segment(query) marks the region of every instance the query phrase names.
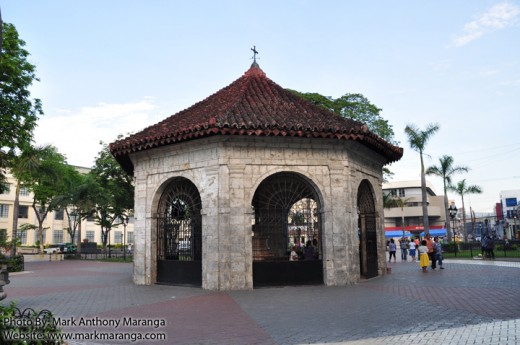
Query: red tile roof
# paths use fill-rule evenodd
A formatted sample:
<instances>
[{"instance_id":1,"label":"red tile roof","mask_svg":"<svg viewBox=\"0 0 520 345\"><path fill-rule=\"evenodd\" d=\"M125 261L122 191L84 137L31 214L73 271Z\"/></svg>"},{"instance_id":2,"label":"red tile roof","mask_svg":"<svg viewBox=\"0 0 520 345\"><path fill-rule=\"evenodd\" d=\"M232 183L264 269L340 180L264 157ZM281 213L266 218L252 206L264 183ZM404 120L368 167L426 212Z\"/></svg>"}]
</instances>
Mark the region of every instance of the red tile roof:
<instances>
[{"instance_id":1,"label":"red tile roof","mask_svg":"<svg viewBox=\"0 0 520 345\"><path fill-rule=\"evenodd\" d=\"M403 149L388 143L370 131L363 123L342 117L334 113L310 103L291 93L269 79L255 62L244 75L226 87L188 108L134 134L110 144L110 151L126 171L133 173L133 165L128 156L131 153L214 135L277 136L320 138L328 138L357 141L386 157L387 164L402 158Z\"/></svg>"}]
</instances>

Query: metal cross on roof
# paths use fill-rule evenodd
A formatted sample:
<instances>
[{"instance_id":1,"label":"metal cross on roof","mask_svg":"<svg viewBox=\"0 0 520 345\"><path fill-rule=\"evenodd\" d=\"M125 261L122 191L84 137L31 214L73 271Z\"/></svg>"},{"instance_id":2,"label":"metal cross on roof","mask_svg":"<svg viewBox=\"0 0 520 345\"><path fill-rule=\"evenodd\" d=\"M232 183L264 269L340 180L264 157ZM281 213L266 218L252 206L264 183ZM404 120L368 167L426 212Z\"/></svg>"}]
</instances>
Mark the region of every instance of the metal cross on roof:
<instances>
[{"instance_id":1,"label":"metal cross on roof","mask_svg":"<svg viewBox=\"0 0 520 345\"><path fill-rule=\"evenodd\" d=\"M255 46L252 48L250 49L252 50L254 54L253 57L255 63L256 61L256 56L258 53L257 49L256 51L256 46Z\"/></svg>"}]
</instances>

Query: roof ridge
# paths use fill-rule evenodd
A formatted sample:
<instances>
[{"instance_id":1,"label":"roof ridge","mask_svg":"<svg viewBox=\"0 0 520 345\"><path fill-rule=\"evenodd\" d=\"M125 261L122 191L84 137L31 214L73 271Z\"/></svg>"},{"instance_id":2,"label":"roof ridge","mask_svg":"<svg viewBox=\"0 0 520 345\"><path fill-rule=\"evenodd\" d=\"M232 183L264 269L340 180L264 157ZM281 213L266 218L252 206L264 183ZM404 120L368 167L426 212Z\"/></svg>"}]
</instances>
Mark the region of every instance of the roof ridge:
<instances>
[{"instance_id":1,"label":"roof ridge","mask_svg":"<svg viewBox=\"0 0 520 345\"><path fill-rule=\"evenodd\" d=\"M158 123L147 127L139 132L110 144L110 151L127 171L133 171L133 166L128 154L157 147L218 134L224 135L285 136L315 138L329 138L358 141L383 155L389 163L398 160L402 155L402 149L385 141L374 133L362 122L340 116L328 109L315 105L281 86L269 78L255 61L244 74L231 83L191 106L167 117Z\"/></svg>"}]
</instances>

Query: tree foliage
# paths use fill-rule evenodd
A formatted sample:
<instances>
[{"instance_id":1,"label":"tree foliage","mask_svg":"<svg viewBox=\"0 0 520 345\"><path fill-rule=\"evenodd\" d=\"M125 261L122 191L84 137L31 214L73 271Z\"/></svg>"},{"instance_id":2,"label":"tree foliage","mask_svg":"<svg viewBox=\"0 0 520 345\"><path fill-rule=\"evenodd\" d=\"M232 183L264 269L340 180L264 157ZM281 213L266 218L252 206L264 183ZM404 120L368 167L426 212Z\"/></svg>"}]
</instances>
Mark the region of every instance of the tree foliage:
<instances>
[{"instance_id":1,"label":"tree foliage","mask_svg":"<svg viewBox=\"0 0 520 345\"><path fill-rule=\"evenodd\" d=\"M93 183L90 194L94 207L94 216L97 224L101 226L103 246L106 247L111 229L126 222L133 211L134 193L133 177L125 172L114 158L110 152L107 144L101 142L102 148L96 159L94 167L89 174Z\"/></svg>"},{"instance_id":2,"label":"tree foliage","mask_svg":"<svg viewBox=\"0 0 520 345\"><path fill-rule=\"evenodd\" d=\"M0 182L5 182L5 168L9 166L9 154L30 143L33 137L33 133L38 117L43 113L40 99L32 99L29 90L34 81L38 81L35 72L35 66L28 62L29 53L24 48L25 42L21 40L14 25L7 23L2 23L2 42L0 60L0 121L1 125L0 136Z\"/></svg>"},{"instance_id":3,"label":"tree foliage","mask_svg":"<svg viewBox=\"0 0 520 345\"><path fill-rule=\"evenodd\" d=\"M68 225L65 229L70 236L71 242L77 244L77 251L81 253L81 221L88 216L93 208L88 198L87 176L81 173L75 168L68 165L64 172L63 181L64 186L63 193L55 199L56 208L63 210L66 215Z\"/></svg>"},{"instance_id":4,"label":"tree foliage","mask_svg":"<svg viewBox=\"0 0 520 345\"><path fill-rule=\"evenodd\" d=\"M23 144L20 151L11 152L9 159L10 163L10 171L16 179L15 193L15 197L13 205L13 224L12 230L13 238L17 238L18 224L19 200L20 192L22 185L29 187L32 182L41 169L42 160L55 149L51 146L34 146L27 144ZM13 255L16 255L16 242L13 241L12 250Z\"/></svg>"},{"instance_id":5,"label":"tree foliage","mask_svg":"<svg viewBox=\"0 0 520 345\"><path fill-rule=\"evenodd\" d=\"M303 93L293 90L288 90L301 97L315 105L325 108L343 117L359 121L366 124L370 130L385 140L391 143L396 143L394 137L394 132L392 127L379 113L383 110L372 104L364 95L357 93L348 93L340 97L335 99L329 96L324 96L318 93Z\"/></svg>"},{"instance_id":6,"label":"tree foliage","mask_svg":"<svg viewBox=\"0 0 520 345\"><path fill-rule=\"evenodd\" d=\"M67 164L64 156L58 152L56 148L52 147L42 155L40 164L33 174L23 175L23 183L30 188L33 193L33 198L32 207L35 213L38 223L38 232L40 244L40 250L43 251L43 224L49 212L59 209L57 198L65 193L66 185L63 178L66 174L66 171L71 168Z\"/></svg>"}]
</instances>

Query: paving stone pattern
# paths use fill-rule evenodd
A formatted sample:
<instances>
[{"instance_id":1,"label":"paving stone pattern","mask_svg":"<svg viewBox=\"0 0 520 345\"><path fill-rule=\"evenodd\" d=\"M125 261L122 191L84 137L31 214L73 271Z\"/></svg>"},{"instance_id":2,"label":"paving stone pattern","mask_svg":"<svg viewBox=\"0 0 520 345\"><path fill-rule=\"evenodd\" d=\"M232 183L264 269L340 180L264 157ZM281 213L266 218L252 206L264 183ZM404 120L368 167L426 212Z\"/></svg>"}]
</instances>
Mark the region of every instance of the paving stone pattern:
<instances>
[{"instance_id":1,"label":"paving stone pattern","mask_svg":"<svg viewBox=\"0 0 520 345\"><path fill-rule=\"evenodd\" d=\"M214 292L191 287L169 286L163 285L139 286L132 284L132 264L91 262L86 261L26 262L26 272L10 275L11 284L6 286L8 297L3 304L16 300L20 308L49 309L58 317L78 319L83 318L99 318L105 320L121 320L125 317L164 321L167 325L156 328L137 326L128 326L115 329L99 327L95 329L110 332L165 332L167 341L134 342L137 344L264 344L268 345L319 344L458 344L520 344L520 262L445 260L445 270L430 270L423 274L416 263L408 262L390 263L392 274L344 287L308 286L254 289L249 291ZM93 328L64 327L65 332L91 332ZM68 344L97 344L96 341L72 341Z\"/></svg>"}]
</instances>

